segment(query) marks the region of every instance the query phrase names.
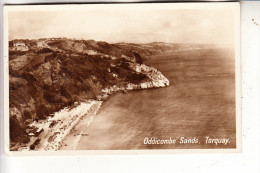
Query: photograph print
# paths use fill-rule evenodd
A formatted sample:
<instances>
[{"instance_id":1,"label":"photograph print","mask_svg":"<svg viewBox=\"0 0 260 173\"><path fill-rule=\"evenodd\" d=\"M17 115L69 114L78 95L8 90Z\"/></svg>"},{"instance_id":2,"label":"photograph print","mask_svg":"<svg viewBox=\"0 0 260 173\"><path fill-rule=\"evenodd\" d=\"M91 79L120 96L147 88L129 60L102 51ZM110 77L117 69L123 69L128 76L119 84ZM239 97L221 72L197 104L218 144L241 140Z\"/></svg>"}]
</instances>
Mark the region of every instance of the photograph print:
<instances>
[{"instance_id":1,"label":"photograph print","mask_svg":"<svg viewBox=\"0 0 260 173\"><path fill-rule=\"evenodd\" d=\"M4 32L5 42L5 99L10 101L5 102L5 143L8 151L12 153L21 153L67 151L121 151L134 152L187 151L187 149L228 151L240 149L240 116L239 53L239 3L132 3L128 4L33 5L17 6L6 6L4 10L5 28Z\"/></svg>"}]
</instances>

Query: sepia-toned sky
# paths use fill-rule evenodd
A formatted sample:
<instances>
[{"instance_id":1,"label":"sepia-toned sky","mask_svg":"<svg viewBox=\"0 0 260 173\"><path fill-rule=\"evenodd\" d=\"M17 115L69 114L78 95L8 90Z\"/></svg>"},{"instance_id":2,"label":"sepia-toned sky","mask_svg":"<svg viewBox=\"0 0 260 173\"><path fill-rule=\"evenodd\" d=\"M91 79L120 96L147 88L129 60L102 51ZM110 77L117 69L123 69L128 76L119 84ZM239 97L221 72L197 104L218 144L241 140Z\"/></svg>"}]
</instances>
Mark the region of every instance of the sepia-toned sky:
<instances>
[{"instance_id":1,"label":"sepia-toned sky","mask_svg":"<svg viewBox=\"0 0 260 173\"><path fill-rule=\"evenodd\" d=\"M231 11L224 9L160 9L153 8L149 9L133 8L130 5L130 8L98 8L97 4L94 8L78 9L72 6L69 10L55 10L54 8L46 10L31 10L29 7L24 10L14 11L9 11L8 15L9 21L9 40L22 38L29 39L55 37L64 37L80 39L89 39L100 40L110 42L130 42L143 43L159 41L167 42L190 43L227 43L229 44L234 42L234 16Z\"/></svg>"}]
</instances>

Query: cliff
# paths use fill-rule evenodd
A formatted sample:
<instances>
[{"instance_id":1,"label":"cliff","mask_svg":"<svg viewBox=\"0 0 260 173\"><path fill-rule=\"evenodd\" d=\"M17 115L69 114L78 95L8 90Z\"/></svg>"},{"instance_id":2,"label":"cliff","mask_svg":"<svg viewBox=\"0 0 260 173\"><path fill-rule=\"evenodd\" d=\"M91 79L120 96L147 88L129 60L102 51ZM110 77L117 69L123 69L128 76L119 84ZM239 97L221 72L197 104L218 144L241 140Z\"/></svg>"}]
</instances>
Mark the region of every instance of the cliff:
<instances>
[{"instance_id":1,"label":"cliff","mask_svg":"<svg viewBox=\"0 0 260 173\"><path fill-rule=\"evenodd\" d=\"M143 89L146 88L169 86L169 81L159 71L154 68L142 64L143 60L149 55L165 51L170 48L155 44L155 46L125 44L109 44L105 42L99 42L92 40L77 40L62 38L52 38L50 39L28 40L14 40L9 42L9 93L10 101L9 105L10 129L10 139L11 145L28 142L28 136L25 129L32 121L43 119L66 106L72 106L74 102L78 102L90 99L102 100L112 93L121 90Z\"/></svg>"}]
</instances>

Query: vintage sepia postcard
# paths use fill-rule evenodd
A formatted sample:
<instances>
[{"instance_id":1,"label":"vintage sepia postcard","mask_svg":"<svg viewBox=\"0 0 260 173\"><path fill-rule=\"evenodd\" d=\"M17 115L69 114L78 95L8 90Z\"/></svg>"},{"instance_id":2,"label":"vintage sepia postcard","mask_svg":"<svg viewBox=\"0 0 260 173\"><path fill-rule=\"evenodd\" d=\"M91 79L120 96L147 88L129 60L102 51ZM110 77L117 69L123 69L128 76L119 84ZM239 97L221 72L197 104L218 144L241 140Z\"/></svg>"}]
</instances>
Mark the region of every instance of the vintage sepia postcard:
<instances>
[{"instance_id":1,"label":"vintage sepia postcard","mask_svg":"<svg viewBox=\"0 0 260 173\"><path fill-rule=\"evenodd\" d=\"M4 6L4 44L5 114L5 146L7 154L14 155L83 154L137 154L141 153L230 152L239 152L241 148L240 81L239 29L240 25L239 9L239 3L151 3L52 5L28 5Z\"/></svg>"}]
</instances>

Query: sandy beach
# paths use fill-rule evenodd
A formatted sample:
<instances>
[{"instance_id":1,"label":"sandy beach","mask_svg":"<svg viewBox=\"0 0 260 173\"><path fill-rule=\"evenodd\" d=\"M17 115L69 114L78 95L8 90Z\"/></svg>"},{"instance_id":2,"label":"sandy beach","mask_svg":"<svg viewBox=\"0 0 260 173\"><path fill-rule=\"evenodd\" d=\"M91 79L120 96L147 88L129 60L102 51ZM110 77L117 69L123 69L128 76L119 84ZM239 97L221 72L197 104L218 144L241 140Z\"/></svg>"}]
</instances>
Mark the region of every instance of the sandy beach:
<instances>
[{"instance_id":1,"label":"sandy beach","mask_svg":"<svg viewBox=\"0 0 260 173\"><path fill-rule=\"evenodd\" d=\"M30 126L39 131L37 137L31 135L31 140L29 146L35 145L34 150L39 151L43 150L47 151L54 150L76 150L78 144L82 137L87 137L89 134L87 129L97 114L100 108L103 101L100 100L104 99L108 99L112 95L120 91L145 89L152 88L159 88L169 86L169 80L159 71L155 68L144 65L136 65L133 67L137 72L146 74L150 79L151 81L138 84L134 84L130 83L125 87L116 86L112 86L108 88L103 89L103 93L98 100L91 100L79 103L74 103L74 106L70 107L66 107L55 113L53 117L49 117L45 120L40 120L37 122L33 122Z\"/></svg>"},{"instance_id":2,"label":"sandy beach","mask_svg":"<svg viewBox=\"0 0 260 173\"><path fill-rule=\"evenodd\" d=\"M144 63L161 71L169 80L170 86L168 87L134 91L126 93L120 93L116 94L103 103L102 106L94 120L84 131L90 135L82 137L79 142L75 150L104 150L147 149L181 149L190 148L195 149L218 148L236 148L236 128L235 97L234 64L233 53L230 49L216 47L202 50L197 50L181 51L153 56ZM171 138L177 140L175 145L144 145L144 139L147 138L167 139ZM207 137L214 138L228 138L230 143L216 145L213 143L207 143ZM182 137L191 139L195 138L201 143L181 144L180 140Z\"/></svg>"},{"instance_id":3,"label":"sandy beach","mask_svg":"<svg viewBox=\"0 0 260 173\"><path fill-rule=\"evenodd\" d=\"M81 125L85 123L90 123L92 119L93 119L100 107L102 103L102 101L97 101L94 100L86 102L76 103L74 107L67 107L55 113L53 117L50 117L46 120L41 120L37 122L33 122L30 126L35 128L42 129L42 131L38 137L32 137L31 140L33 141L40 140L35 149L37 151L46 150L44 151L54 150L58 150L64 145L64 140L67 136L74 132L75 132L75 127L77 130L77 125L79 124ZM69 144L73 149L73 144L74 140L69 143Z\"/></svg>"}]
</instances>

